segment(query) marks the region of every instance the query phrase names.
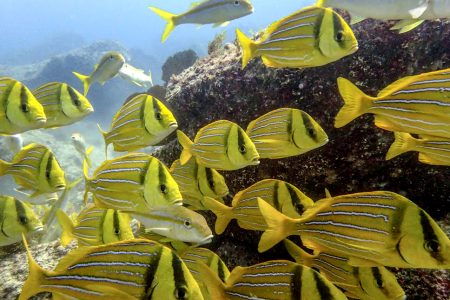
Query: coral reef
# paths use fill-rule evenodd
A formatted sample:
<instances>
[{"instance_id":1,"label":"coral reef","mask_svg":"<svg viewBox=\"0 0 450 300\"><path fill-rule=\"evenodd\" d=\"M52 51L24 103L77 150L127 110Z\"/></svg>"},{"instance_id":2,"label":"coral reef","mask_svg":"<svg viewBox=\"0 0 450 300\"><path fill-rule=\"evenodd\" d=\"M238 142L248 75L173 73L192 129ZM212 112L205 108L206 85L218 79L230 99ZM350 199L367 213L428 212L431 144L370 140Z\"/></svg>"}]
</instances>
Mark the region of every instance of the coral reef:
<instances>
[{"instance_id":1,"label":"coral reef","mask_svg":"<svg viewBox=\"0 0 450 300\"><path fill-rule=\"evenodd\" d=\"M227 32L223 31L219 33L218 33L211 42L208 43L208 54L211 55L212 53L221 49L226 38L226 33Z\"/></svg>"},{"instance_id":2,"label":"coral reef","mask_svg":"<svg viewBox=\"0 0 450 300\"><path fill-rule=\"evenodd\" d=\"M172 75L176 75L193 65L198 58L198 56L195 51L191 50L186 50L177 53L169 57L166 61L162 67L162 79L167 85Z\"/></svg>"}]
</instances>

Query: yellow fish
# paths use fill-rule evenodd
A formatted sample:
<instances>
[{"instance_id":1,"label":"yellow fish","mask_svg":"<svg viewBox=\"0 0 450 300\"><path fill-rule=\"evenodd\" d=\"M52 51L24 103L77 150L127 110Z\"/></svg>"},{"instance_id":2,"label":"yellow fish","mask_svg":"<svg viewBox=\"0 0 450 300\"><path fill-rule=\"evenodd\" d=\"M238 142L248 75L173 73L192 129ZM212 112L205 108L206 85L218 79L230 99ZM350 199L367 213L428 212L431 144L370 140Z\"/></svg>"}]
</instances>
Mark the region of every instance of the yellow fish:
<instances>
[{"instance_id":1,"label":"yellow fish","mask_svg":"<svg viewBox=\"0 0 450 300\"><path fill-rule=\"evenodd\" d=\"M22 233L26 234L32 232L42 231L43 226L37 216L29 205L10 196L0 195L0 223L1 227L0 234L0 247L3 246L12 244L20 241L22 237Z\"/></svg>"},{"instance_id":2,"label":"yellow fish","mask_svg":"<svg viewBox=\"0 0 450 300\"><path fill-rule=\"evenodd\" d=\"M261 158L277 159L299 155L325 145L328 141L328 136L318 123L309 115L301 110L289 108L282 108L270 112L249 123L246 132L255 145L258 152Z\"/></svg>"},{"instance_id":3,"label":"yellow fish","mask_svg":"<svg viewBox=\"0 0 450 300\"><path fill-rule=\"evenodd\" d=\"M198 164L206 167L213 168L217 170L235 170L243 168L250 165L259 165L259 155L253 143L242 128L238 125L232 122L225 120L220 120L209 124L199 130L193 142L180 130L177 131L178 139L183 148L180 158L181 165L186 164L193 155Z\"/></svg>"},{"instance_id":4,"label":"yellow fish","mask_svg":"<svg viewBox=\"0 0 450 300\"><path fill-rule=\"evenodd\" d=\"M36 99L28 88L20 82L12 78L6 77L0 77L0 135L10 135L24 132L29 130L43 127L47 120L42 106Z\"/></svg>"},{"instance_id":5,"label":"yellow fish","mask_svg":"<svg viewBox=\"0 0 450 300\"><path fill-rule=\"evenodd\" d=\"M269 249L278 242L291 235L300 235L303 243L307 247L319 252L331 251L349 258L348 263L352 266L384 266L404 268L425 268L444 269L450 267L450 240L430 216L411 201L396 193L384 191L378 191L346 195L328 198L319 201L300 218L295 219L285 216L264 201L259 200L258 204L268 226L261 238L258 249L261 252Z\"/></svg>"},{"instance_id":6,"label":"yellow fish","mask_svg":"<svg viewBox=\"0 0 450 300\"><path fill-rule=\"evenodd\" d=\"M203 197L206 196L219 200L219 201L229 193L228 187L223 176L219 172L214 169L208 168L197 164L195 158L191 158L186 164L181 165L180 160L174 161L170 169L171 174L179 186L180 191L183 196L183 203L192 206L192 208L202 210L206 209L202 203Z\"/></svg>"},{"instance_id":7,"label":"yellow fish","mask_svg":"<svg viewBox=\"0 0 450 300\"><path fill-rule=\"evenodd\" d=\"M72 73L83 83L84 91L84 96L86 96L89 90L92 83L99 82L102 86L107 80L111 79L117 75L124 64L125 60L124 56L120 53L115 51L111 51L104 54L99 63L95 65L94 69L90 75L85 75L75 72Z\"/></svg>"},{"instance_id":8,"label":"yellow fish","mask_svg":"<svg viewBox=\"0 0 450 300\"><path fill-rule=\"evenodd\" d=\"M407 133L399 132L395 132L395 140L389 149L385 159L389 160L403 153L411 151L415 151L419 152L419 161L427 164L436 165L441 165L450 166L450 139L430 136L422 136L419 138L415 138Z\"/></svg>"},{"instance_id":9,"label":"yellow fish","mask_svg":"<svg viewBox=\"0 0 450 300\"><path fill-rule=\"evenodd\" d=\"M294 186L284 181L273 179L267 179L258 182L239 192L234 196L231 207L225 205L211 198L205 197L202 204L217 216L215 227L216 234L222 234L232 219L237 219L238 224L242 229L264 231L267 227L266 223L259 210L257 198L260 198L268 203L284 214L294 218L299 218L309 207L313 206L314 202Z\"/></svg>"},{"instance_id":10,"label":"yellow fish","mask_svg":"<svg viewBox=\"0 0 450 300\"><path fill-rule=\"evenodd\" d=\"M173 251L155 242L141 239L135 239L98 246L84 247L73 250L59 262L54 271L45 270L34 261L25 241L28 256L29 274L18 300L25 300L38 293L45 292L51 292L54 299L107 300L119 299L134 300L141 299L158 300L162 299L171 300L203 300L199 286L180 257Z\"/></svg>"},{"instance_id":11,"label":"yellow fish","mask_svg":"<svg viewBox=\"0 0 450 300\"><path fill-rule=\"evenodd\" d=\"M437 136L446 138L450 138L450 69L446 69L413 76L409 76L396 81L378 93L377 97L372 97L365 94L347 79L342 78L338 78L338 83L339 91L344 100L345 104L338 113L335 119L335 128L343 127L354 119L366 113L370 113L375 115L375 125L385 130Z\"/></svg>"},{"instance_id":12,"label":"yellow fish","mask_svg":"<svg viewBox=\"0 0 450 300\"><path fill-rule=\"evenodd\" d=\"M51 150L45 146L40 144L32 143L22 148L14 157L12 162L10 163L0 160L0 176L11 175L19 186L21 190L29 190L33 191L31 198L38 196L45 193L51 193L63 190L66 186L66 183L63 171Z\"/></svg>"},{"instance_id":13,"label":"yellow fish","mask_svg":"<svg viewBox=\"0 0 450 300\"><path fill-rule=\"evenodd\" d=\"M109 144L113 143L114 150L120 152L137 150L148 146L157 144L178 128L178 124L171 111L160 101L151 95L145 94L136 94L129 97L115 115L112 122L109 132L105 132L100 128L105 141L105 153Z\"/></svg>"},{"instance_id":14,"label":"yellow fish","mask_svg":"<svg viewBox=\"0 0 450 300\"><path fill-rule=\"evenodd\" d=\"M332 253L322 252L317 255L313 255L309 254L290 240L286 239L284 243L289 254L295 259L297 263L319 270L322 275L334 284L343 289L348 297L356 299L369 300L387 300L394 299L398 300L405 299L405 293L397 281L395 275L383 266L365 267L352 267L347 263L348 259L344 257L336 255Z\"/></svg>"},{"instance_id":15,"label":"yellow fish","mask_svg":"<svg viewBox=\"0 0 450 300\"><path fill-rule=\"evenodd\" d=\"M77 218L76 224L60 209L55 213L62 228L61 243L64 246L68 245L76 237L79 246L96 245L105 244L122 240L133 239L134 237L130 224L131 220L128 215L117 210L111 209L105 209L91 206L81 211Z\"/></svg>"},{"instance_id":16,"label":"yellow fish","mask_svg":"<svg viewBox=\"0 0 450 300\"><path fill-rule=\"evenodd\" d=\"M274 23L268 27L259 41L254 42L237 29L237 36L242 48L242 69L246 66L251 59L260 56L266 66L280 68L284 67L295 68L301 68L322 66L340 59L357 51L358 47L357 41L351 29L342 17L331 9L313 6L311 6L296 12Z\"/></svg>"},{"instance_id":17,"label":"yellow fish","mask_svg":"<svg viewBox=\"0 0 450 300\"><path fill-rule=\"evenodd\" d=\"M87 203L88 192L92 193L96 207L118 209L127 212L138 212L143 213L148 212L152 209L182 204L182 196L175 181L166 166L156 158L144 153L133 153L106 161L99 167L95 171L91 179L89 178L86 160L83 164L84 174L86 183L84 199Z\"/></svg>"}]
</instances>

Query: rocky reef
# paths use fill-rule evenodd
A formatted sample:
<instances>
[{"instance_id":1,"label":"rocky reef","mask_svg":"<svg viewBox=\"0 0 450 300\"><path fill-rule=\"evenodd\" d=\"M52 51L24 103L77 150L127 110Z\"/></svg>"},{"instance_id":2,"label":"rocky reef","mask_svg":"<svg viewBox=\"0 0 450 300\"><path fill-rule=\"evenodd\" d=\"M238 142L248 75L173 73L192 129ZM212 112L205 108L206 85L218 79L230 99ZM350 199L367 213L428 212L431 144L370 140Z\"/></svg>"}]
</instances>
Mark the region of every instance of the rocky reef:
<instances>
[{"instance_id":1,"label":"rocky reef","mask_svg":"<svg viewBox=\"0 0 450 300\"><path fill-rule=\"evenodd\" d=\"M179 74L186 69L193 65L198 58L198 56L194 50L186 50L174 54L174 55L169 57L164 64L162 68L162 80L167 83L168 83L172 75L176 75Z\"/></svg>"}]
</instances>

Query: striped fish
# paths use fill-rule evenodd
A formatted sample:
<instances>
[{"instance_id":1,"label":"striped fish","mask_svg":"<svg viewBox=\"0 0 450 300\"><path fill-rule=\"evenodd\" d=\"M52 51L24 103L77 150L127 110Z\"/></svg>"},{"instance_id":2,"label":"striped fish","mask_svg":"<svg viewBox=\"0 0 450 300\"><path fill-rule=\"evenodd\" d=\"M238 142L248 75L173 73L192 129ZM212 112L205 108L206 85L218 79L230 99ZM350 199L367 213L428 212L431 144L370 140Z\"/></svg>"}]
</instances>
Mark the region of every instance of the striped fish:
<instances>
[{"instance_id":1,"label":"striped fish","mask_svg":"<svg viewBox=\"0 0 450 300\"><path fill-rule=\"evenodd\" d=\"M370 113L375 115L375 125L383 129L391 131L404 132L450 138L450 69L446 69L413 76L409 76L396 81L381 91L376 97L372 97L365 94L349 81L343 78L338 78L338 86L345 103L335 118L335 127L339 128L346 125L354 119L366 113Z\"/></svg>"},{"instance_id":2,"label":"striped fish","mask_svg":"<svg viewBox=\"0 0 450 300\"><path fill-rule=\"evenodd\" d=\"M253 143L242 128L238 125L232 122L225 120L220 120L209 124L199 130L193 142L182 132L178 129L177 133L178 139L183 148L180 158L181 165L186 164L192 156L195 157L197 163L206 167L213 168L219 170L236 170L251 165L259 165L259 155Z\"/></svg>"},{"instance_id":3,"label":"striped fish","mask_svg":"<svg viewBox=\"0 0 450 300\"><path fill-rule=\"evenodd\" d=\"M220 200L229 193L228 187L223 176L216 170L197 164L195 159L191 158L186 164L181 165L180 160L174 161L170 169L171 174L179 186L180 191L183 196L183 203L189 205L194 209L202 210L206 209L201 202L205 196Z\"/></svg>"},{"instance_id":4,"label":"striped fish","mask_svg":"<svg viewBox=\"0 0 450 300\"><path fill-rule=\"evenodd\" d=\"M431 217L410 200L396 193L384 191L377 191L332 197L320 200L300 218L296 219L285 216L264 201L259 200L258 204L268 226L261 238L258 251L265 251L289 235L300 235L304 245L318 252L329 251L349 258L348 263L353 266L384 266L404 268L430 268L441 269L450 267L450 240Z\"/></svg>"},{"instance_id":5,"label":"striped fish","mask_svg":"<svg viewBox=\"0 0 450 300\"><path fill-rule=\"evenodd\" d=\"M43 106L45 114L47 118L44 128L53 128L72 124L84 118L93 112L94 110L88 99L81 94L75 89L65 83L55 82L42 85L33 91L33 94L42 106Z\"/></svg>"},{"instance_id":6,"label":"striped fish","mask_svg":"<svg viewBox=\"0 0 450 300\"><path fill-rule=\"evenodd\" d=\"M101 166L97 168L91 178L88 175L88 167L86 161L83 164L83 169L86 185L84 199L86 203L88 199L88 192L92 193L96 207L118 209L127 212L139 212L144 213L156 208L182 204L182 196L175 181L170 174L166 166L156 158L144 153L133 153L110 160L105 161Z\"/></svg>"},{"instance_id":7,"label":"striped fish","mask_svg":"<svg viewBox=\"0 0 450 300\"><path fill-rule=\"evenodd\" d=\"M255 145L258 152L261 158L267 158L276 159L299 155L307 152L322 146L328 142L328 136L318 123L309 115L303 111L297 109L287 108L282 108L270 112L249 123L246 132Z\"/></svg>"},{"instance_id":8,"label":"striped fish","mask_svg":"<svg viewBox=\"0 0 450 300\"><path fill-rule=\"evenodd\" d=\"M322 275L334 284L343 289L348 297L356 299L371 300L378 299L376 300L405 299L405 293L397 281L395 275L383 266L365 267L353 267L349 265L347 258L330 253L322 252L317 255L311 255L291 241L287 239L283 241L289 254L295 259L297 263L319 270Z\"/></svg>"},{"instance_id":9,"label":"striped fish","mask_svg":"<svg viewBox=\"0 0 450 300\"><path fill-rule=\"evenodd\" d=\"M22 234L25 234L40 231L44 228L37 216L29 205L11 196L0 195L0 247L12 244L20 241L22 237Z\"/></svg>"},{"instance_id":10,"label":"striped fish","mask_svg":"<svg viewBox=\"0 0 450 300\"><path fill-rule=\"evenodd\" d=\"M258 204L258 198L260 198L284 214L294 218L299 218L310 207L314 204L312 200L291 184L284 181L273 179L267 179L258 182L239 192L234 196L231 208L211 198L205 197L203 204L217 216L215 230L217 234L223 233L229 223L232 219L236 219L242 229L264 231L267 227L266 223L260 212Z\"/></svg>"},{"instance_id":11,"label":"striped fish","mask_svg":"<svg viewBox=\"0 0 450 300\"><path fill-rule=\"evenodd\" d=\"M274 23L267 28L261 39L255 42L244 35L241 31L237 30L237 36L242 48L242 68L244 68L252 58L260 56L266 66L279 68L283 67L298 68L321 66L338 60L357 51L358 47L357 41L351 29L342 17L331 9L313 6L311 6L296 12Z\"/></svg>"},{"instance_id":12,"label":"striped fish","mask_svg":"<svg viewBox=\"0 0 450 300\"><path fill-rule=\"evenodd\" d=\"M436 165L441 165L450 166L450 139L428 136L422 136L417 139L407 133L395 132L395 140L389 149L385 159L389 160L403 153L411 151L415 151L419 152L419 161L427 164Z\"/></svg>"},{"instance_id":13,"label":"striped fish","mask_svg":"<svg viewBox=\"0 0 450 300\"><path fill-rule=\"evenodd\" d=\"M42 106L36 99L28 88L22 83L12 78L6 77L0 77L0 135L10 135L24 132L29 130L43 127L47 120Z\"/></svg>"},{"instance_id":14,"label":"striped fish","mask_svg":"<svg viewBox=\"0 0 450 300\"><path fill-rule=\"evenodd\" d=\"M159 100L148 94L134 94L128 98L113 118L109 132L105 132L100 128L105 141L105 153L109 144L113 144L114 150L120 152L137 150L148 146L157 144L178 128L177 122L171 111Z\"/></svg>"},{"instance_id":15,"label":"striped fish","mask_svg":"<svg viewBox=\"0 0 450 300\"><path fill-rule=\"evenodd\" d=\"M173 251L155 242L141 239L135 239L105 245L79 248L72 251L58 263L54 271L44 270L33 259L27 246L29 269L29 274L18 300L25 300L34 295L41 292L49 292L60 297L91 300L102 299L159 299L176 300L180 299L199 300L203 299L199 286L179 256Z\"/></svg>"},{"instance_id":16,"label":"striped fish","mask_svg":"<svg viewBox=\"0 0 450 300\"><path fill-rule=\"evenodd\" d=\"M348 299L339 289L313 269L290 261L282 260L273 260L247 267L237 267L232 271L225 284L218 278L216 274L203 264L200 268L202 279L208 288L208 292L211 297L205 299L218 300L226 299L229 300L235 299L275 300L296 299L303 300Z\"/></svg>"},{"instance_id":17,"label":"striped fish","mask_svg":"<svg viewBox=\"0 0 450 300\"><path fill-rule=\"evenodd\" d=\"M45 146L40 144L32 143L22 148L14 157L12 162L10 163L0 160L0 176L11 175L22 190L29 190L33 191L31 198L38 196L45 193L51 193L62 190L66 187L66 183L63 171L51 150Z\"/></svg>"}]
</instances>

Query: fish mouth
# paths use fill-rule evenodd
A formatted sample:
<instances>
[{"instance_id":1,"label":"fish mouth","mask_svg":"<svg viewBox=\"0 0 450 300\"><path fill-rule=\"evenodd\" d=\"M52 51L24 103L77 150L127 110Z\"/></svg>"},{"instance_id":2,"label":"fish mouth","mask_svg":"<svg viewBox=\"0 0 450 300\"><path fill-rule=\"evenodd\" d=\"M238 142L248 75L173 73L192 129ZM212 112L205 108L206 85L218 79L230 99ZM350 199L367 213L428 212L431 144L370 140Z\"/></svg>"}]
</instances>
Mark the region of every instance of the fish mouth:
<instances>
[{"instance_id":1,"label":"fish mouth","mask_svg":"<svg viewBox=\"0 0 450 300\"><path fill-rule=\"evenodd\" d=\"M86 111L88 113L90 113L94 112L94 109L91 107L87 108Z\"/></svg>"},{"instance_id":2,"label":"fish mouth","mask_svg":"<svg viewBox=\"0 0 450 300\"><path fill-rule=\"evenodd\" d=\"M36 123L39 124L45 124L47 120L47 118L45 117L38 117L40 118L36 118Z\"/></svg>"},{"instance_id":3,"label":"fish mouth","mask_svg":"<svg viewBox=\"0 0 450 300\"><path fill-rule=\"evenodd\" d=\"M207 244L211 243L214 236L212 234L208 236L201 240L198 244L199 245Z\"/></svg>"},{"instance_id":4,"label":"fish mouth","mask_svg":"<svg viewBox=\"0 0 450 300\"><path fill-rule=\"evenodd\" d=\"M59 185L57 186L56 187L57 190L62 190L66 188L66 185Z\"/></svg>"},{"instance_id":5,"label":"fish mouth","mask_svg":"<svg viewBox=\"0 0 450 300\"><path fill-rule=\"evenodd\" d=\"M359 48L358 44L354 45L353 46L351 49L351 53L352 53L356 52Z\"/></svg>"},{"instance_id":6,"label":"fish mouth","mask_svg":"<svg viewBox=\"0 0 450 300\"><path fill-rule=\"evenodd\" d=\"M253 160L252 158L251 165L259 165L260 163L259 158L254 158Z\"/></svg>"},{"instance_id":7,"label":"fish mouth","mask_svg":"<svg viewBox=\"0 0 450 300\"><path fill-rule=\"evenodd\" d=\"M170 128L178 128L178 126L177 122L171 122L169 125Z\"/></svg>"},{"instance_id":8,"label":"fish mouth","mask_svg":"<svg viewBox=\"0 0 450 300\"><path fill-rule=\"evenodd\" d=\"M40 226L36 227L32 232L35 233L42 232L44 230L44 226Z\"/></svg>"}]
</instances>

